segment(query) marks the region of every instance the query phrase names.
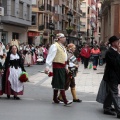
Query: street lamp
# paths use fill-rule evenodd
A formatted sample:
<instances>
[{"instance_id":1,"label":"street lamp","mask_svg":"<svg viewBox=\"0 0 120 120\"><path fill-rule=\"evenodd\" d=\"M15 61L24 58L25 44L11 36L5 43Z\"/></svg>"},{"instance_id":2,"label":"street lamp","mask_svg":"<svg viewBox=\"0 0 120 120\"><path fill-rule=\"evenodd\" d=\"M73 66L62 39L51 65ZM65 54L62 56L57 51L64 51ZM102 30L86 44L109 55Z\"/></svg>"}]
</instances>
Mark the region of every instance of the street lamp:
<instances>
[{"instance_id":1,"label":"street lamp","mask_svg":"<svg viewBox=\"0 0 120 120\"><path fill-rule=\"evenodd\" d=\"M81 33L82 32L78 31L78 40L79 38L78 42L79 40L78 45L80 45Z\"/></svg>"},{"instance_id":2,"label":"street lamp","mask_svg":"<svg viewBox=\"0 0 120 120\"><path fill-rule=\"evenodd\" d=\"M72 20L73 16L72 12L70 11L72 10L68 11L67 15L69 23L69 28L70 26L70 24Z\"/></svg>"},{"instance_id":3,"label":"street lamp","mask_svg":"<svg viewBox=\"0 0 120 120\"><path fill-rule=\"evenodd\" d=\"M72 20L73 16L72 12L71 11L70 9L67 14L69 24L69 28L66 29L66 30L68 34L68 43L69 45L69 41L70 35L73 29L71 28L70 24Z\"/></svg>"},{"instance_id":4,"label":"street lamp","mask_svg":"<svg viewBox=\"0 0 120 120\"><path fill-rule=\"evenodd\" d=\"M92 35L91 38L92 40L91 43L93 47L94 34L93 35L94 31L94 27L92 27Z\"/></svg>"},{"instance_id":5,"label":"street lamp","mask_svg":"<svg viewBox=\"0 0 120 120\"><path fill-rule=\"evenodd\" d=\"M49 23L49 28L51 31L51 36L50 34L51 41L51 45L52 43L52 38L54 35L53 36L52 32L55 28L54 23L53 24L51 19Z\"/></svg>"}]
</instances>

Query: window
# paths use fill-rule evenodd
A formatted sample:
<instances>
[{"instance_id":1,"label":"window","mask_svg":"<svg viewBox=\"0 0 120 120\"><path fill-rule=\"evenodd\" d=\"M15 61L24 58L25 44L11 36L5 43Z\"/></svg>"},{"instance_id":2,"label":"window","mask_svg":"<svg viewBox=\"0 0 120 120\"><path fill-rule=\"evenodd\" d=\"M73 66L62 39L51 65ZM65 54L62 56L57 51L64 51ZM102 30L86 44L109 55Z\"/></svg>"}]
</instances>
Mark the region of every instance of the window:
<instances>
[{"instance_id":1,"label":"window","mask_svg":"<svg viewBox=\"0 0 120 120\"><path fill-rule=\"evenodd\" d=\"M30 7L31 6L27 5L27 20L30 20Z\"/></svg>"},{"instance_id":2,"label":"window","mask_svg":"<svg viewBox=\"0 0 120 120\"><path fill-rule=\"evenodd\" d=\"M36 5L37 3L37 1L36 0L32 0L32 5Z\"/></svg>"},{"instance_id":3,"label":"window","mask_svg":"<svg viewBox=\"0 0 120 120\"><path fill-rule=\"evenodd\" d=\"M83 12L83 17L86 17L86 13Z\"/></svg>"},{"instance_id":4,"label":"window","mask_svg":"<svg viewBox=\"0 0 120 120\"><path fill-rule=\"evenodd\" d=\"M82 9L84 7L86 7L86 3L84 2L83 1L81 5Z\"/></svg>"},{"instance_id":5,"label":"window","mask_svg":"<svg viewBox=\"0 0 120 120\"><path fill-rule=\"evenodd\" d=\"M88 6L88 15L90 12L90 8Z\"/></svg>"},{"instance_id":6,"label":"window","mask_svg":"<svg viewBox=\"0 0 120 120\"><path fill-rule=\"evenodd\" d=\"M11 0L11 16L15 16L15 0Z\"/></svg>"},{"instance_id":7,"label":"window","mask_svg":"<svg viewBox=\"0 0 120 120\"><path fill-rule=\"evenodd\" d=\"M99 27L99 34L101 31L101 27Z\"/></svg>"},{"instance_id":8,"label":"window","mask_svg":"<svg viewBox=\"0 0 120 120\"><path fill-rule=\"evenodd\" d=\"M12 39L19 39L19 33L14 33L13 31L12 35Z\"/></svg>"},{"instance_id":9,"label":"window","mask_svg":"<svg viewBox=\"0 0 120 120\"><path fill-rule=\"evenodd\" d=\"M36 20L37 16L36 18L36 13L32 13L32 25L36 25Z\"/></svg>"},{"instance_id":10,"label":"window","mask_svg":"<svg viewBox=\"0 0 120 120\"><path fill-rule=\"evenodd\" d=\"M22 18L23 18L23 3L21 1L19 4L19 17Z\"/></svg>"},{"instance_id":11,"label":"window","mask_svg":"<svg viewBox=\"0 0 120 120\"><path fill-rule=\"evenodd\" d=\"M4 6L4 14L7 15L7 2L8 1L4 0L2 1L2 5Z\"/></svg>"}]
</instances>

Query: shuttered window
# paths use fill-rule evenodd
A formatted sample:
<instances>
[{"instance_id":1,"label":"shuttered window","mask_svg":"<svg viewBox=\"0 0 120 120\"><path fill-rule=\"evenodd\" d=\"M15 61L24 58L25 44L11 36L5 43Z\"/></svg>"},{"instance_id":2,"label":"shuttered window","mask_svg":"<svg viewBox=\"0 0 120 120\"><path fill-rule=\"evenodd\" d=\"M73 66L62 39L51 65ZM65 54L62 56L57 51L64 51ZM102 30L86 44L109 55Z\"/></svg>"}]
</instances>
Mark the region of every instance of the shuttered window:
<instances>
[{"instance_id":1,"label":"shuttered window","mask_svg":"<svg viewBox=\"0 0 120 120\"><path fill-rule=\"evenodd\" d=\"M19 18L23 18L23 3L21 1L19 4Z\"/></svg>"}]
</instances>

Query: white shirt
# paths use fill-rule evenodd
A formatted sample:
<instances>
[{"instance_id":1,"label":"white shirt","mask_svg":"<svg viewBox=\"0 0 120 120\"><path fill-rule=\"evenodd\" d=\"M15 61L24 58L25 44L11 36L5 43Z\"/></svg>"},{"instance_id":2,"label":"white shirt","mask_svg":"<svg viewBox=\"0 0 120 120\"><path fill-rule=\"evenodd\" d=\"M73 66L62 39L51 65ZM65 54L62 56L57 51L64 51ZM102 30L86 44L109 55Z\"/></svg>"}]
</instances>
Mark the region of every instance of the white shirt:
<instances>
[{"instance_id":1,"label":"white shirt","mask_svg":"<svg viewBox=\"0 0 120 120\"><path fill-rule=\"evenodd\" d=\"M57 47L54 43L53 45L50 46L52 47L50 47L48 55L46 61L46 68L48 68L49 69L52 65L52 63L56 55L57 51ZM67 62L67 52L65 48L61 43L60 45L64 50L66 54L66 59L65 59Z\"/></svg>"},{"instance_id":2,"label":"white shirt","mask_svg":"<svg viewBox=\"0 0 120 120\"><path fill-rule=\"evenodd\" d=\"M110 47L114 50L117 51L117 49L113 47Z\"/></svg>"}]
</instances>

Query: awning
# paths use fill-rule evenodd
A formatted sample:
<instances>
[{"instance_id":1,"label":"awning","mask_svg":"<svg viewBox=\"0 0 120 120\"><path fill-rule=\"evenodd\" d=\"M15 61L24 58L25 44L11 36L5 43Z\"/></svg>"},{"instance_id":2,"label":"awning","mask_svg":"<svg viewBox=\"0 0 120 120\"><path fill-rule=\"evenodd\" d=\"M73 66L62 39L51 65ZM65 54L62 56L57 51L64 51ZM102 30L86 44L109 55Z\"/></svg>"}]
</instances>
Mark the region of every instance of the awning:
<instances>
[{"instance_id":1,"label":"awning","mask_svg":"<svg viewBox=\"0 0 120 120\"><path fill-rule=\"evenodd\" d=\"M40 34L41 33L37 32L30 31L29 33L28 31L28 36L31 37L40 36Z\"/></svg>"}]
</instances>

